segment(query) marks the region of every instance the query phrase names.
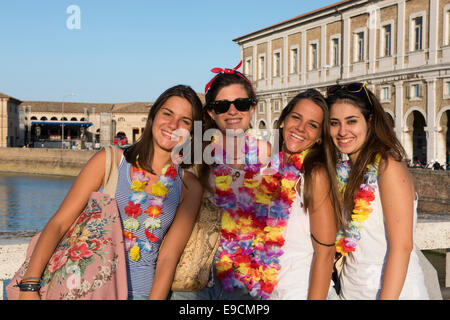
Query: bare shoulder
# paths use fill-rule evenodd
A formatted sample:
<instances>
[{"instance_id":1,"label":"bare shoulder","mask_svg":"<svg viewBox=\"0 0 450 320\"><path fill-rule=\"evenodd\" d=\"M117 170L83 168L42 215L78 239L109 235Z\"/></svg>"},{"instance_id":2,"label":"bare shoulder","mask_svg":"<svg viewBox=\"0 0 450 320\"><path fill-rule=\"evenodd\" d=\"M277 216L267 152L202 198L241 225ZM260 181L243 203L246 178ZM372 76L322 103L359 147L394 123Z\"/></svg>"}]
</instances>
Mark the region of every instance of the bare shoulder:
<instances>
[{"instance_id":1,"label":"bare shoulder","mask_svg":"<svg viewBox=\"0 0 450 320\"><path fill-rule=\"evenodd\" d=\"M410 175L405 163L400 161L395 160L392 156L388 156L387 159L382 159L380 163L379 174L379 179L382 180L388 180L395 179L400 176L409 177L410 177Z\"/></svg>"},{"instance_id":2,"label":"bare shoulder","mask_svg":"<svg viewBox=\"0 0 450 320\"><path fill-rule=\"evenodd\" d=\"M314 185L326 187L330 182L329 183L329 178L328 173L326 169L323 165L319 165L314 168L311 173L312 177L312 180Z\"/></svg>"},{"instance_id":3,"label":"bare shoulder","mask_svg":"<svg viewBox=\"0 0 450 320\"><path fill-rule=\"evenodd\" d=\"M202 194L203 190L203 188L200 182L196 176L191 172L186 170L184 170L183 180L184 184L185 191L192 195L198 194Z\"/></svg>"},{"instance_id":4,"label":"bare shoulder","mask_svg":"<svg viewBox=\"0 0 450 320\"><path fill-rule=\"evenodd\" d=\"M380 163L379 176L379 181L380 191L386 190L391 191L400 186L409 186L410 190L414 192L414 187L413 183L412 178L404 162L395 160L392 156L388 156L387 159L382 159Z\"/></svg>"}]
</instances>

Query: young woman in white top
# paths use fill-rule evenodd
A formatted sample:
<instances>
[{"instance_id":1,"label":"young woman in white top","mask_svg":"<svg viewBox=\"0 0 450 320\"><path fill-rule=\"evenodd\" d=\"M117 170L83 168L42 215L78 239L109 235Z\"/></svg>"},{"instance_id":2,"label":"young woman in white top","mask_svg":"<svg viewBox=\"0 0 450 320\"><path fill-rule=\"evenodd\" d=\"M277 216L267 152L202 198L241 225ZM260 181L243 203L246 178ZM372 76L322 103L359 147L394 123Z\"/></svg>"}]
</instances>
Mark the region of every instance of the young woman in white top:
<instances>
[{"instance_id":1,"label":"young woman in white top","mask_svg":"<svg viewBox=\"0 0 450 320\"><path fill-rule=\"evenodd\" d=\"M295 96L283 110L279 119L281 152L279 161L280 173L287 170L295 172L295 192L293 201L290 207L285 229L283 233L284 243L279 261L280 267L277 278L277 283L270 298L283 300L292 299L298 300L313 299L332 299L337 297L331 282L335 251L334 245L337 229L337 221L335 217L335 208L339 209L338 195L336 187L331 182L335 173L333 164L327 160L331 158L326 152L330 148L325 148L324 144L329 143L328 135L328 127L324 126L324 120L328 115L328 108L324 97L316 90L310 89Z\"/></svg>"},{"instance_id":2,"label":"young woman in white top","mask_svg":"<svg viewBox=\"0 0 450 320\"><path fill-rule=\"evenodd\" d=\"M417 198L412 180L404 162L405 152L394 132L383 109L375 95L368 90L362 82L329 87L327 91L327 100L330 110L329 124L331 137L336 149L333 153L337 167L339 187L343 195L343 207L341 220L345 222L344 228L338 235L336 243L337 251L346 256L340 277L340 299L428 299L424 278L414 244L414 230L417 217ZM348 155L349 160L345 162L341 154Z\"/></svg>"}]
</instances>

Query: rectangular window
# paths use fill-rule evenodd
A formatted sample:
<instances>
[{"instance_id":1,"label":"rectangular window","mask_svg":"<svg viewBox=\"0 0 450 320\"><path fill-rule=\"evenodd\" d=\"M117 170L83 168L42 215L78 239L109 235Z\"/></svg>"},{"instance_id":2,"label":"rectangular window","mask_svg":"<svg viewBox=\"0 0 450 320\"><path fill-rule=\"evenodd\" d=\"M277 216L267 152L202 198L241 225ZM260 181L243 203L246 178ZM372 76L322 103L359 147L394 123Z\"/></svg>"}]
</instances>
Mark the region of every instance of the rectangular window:
<instances>
[{"instance_id":1,"label":"rectangular window","mask_svg":"<svg viewBox=\"0 0 450 320\"><path fill-rule=\"evenodd\" d=\"M391 25L387 25L383 27L384 39L384 57L391 56L391 44L392 36L391 29Z\"/></svg>"},{"instance_id":2,"label":"rectangular window","mask_svg":"<svg viewBox=\"0 0 450 320\"><path fill-rule=\"evenodd\" d=\"M422 88L421 84L417 83L416 84L412 84L409 89L409 93L407 90L407 94L409 97L409 99L418 99L422 98Z\"/></svg>"},{"instance_id":3,"label":"rectangular window","mask_svg":"<svg viewBox=\"0 0 450 320\"><path fill-rule=\"evenodd\" d=\"M250 59L246 59L245 64L245 73L247 76L251 76L252 74L252 60Z\"/></svg>"},{"instance_id":4,"label":"rectangular window","mask_svg":"<svg viewBox=\"0 0 450 320\"><path fill-rule=\"evenodd\" d=\"M414 45L414 49L415 51L422 50L422 41L423 21L422 17L418 17L414 19L413 20L413 29Z\"/></svg>"},{"instance_id":5,"label":"rectangular window","mask_svg":"<svg viewBox=\"0 0 450 320\"><path fill-rule=\"evenodd\" d=\"M273 57L273 76L275 77L279 77L281 72L281 56L280 52L274 52Z\"/></svg>"},{"instance_id":6,"label":"rectangular window","mask_svg":"<svg viewBox=\"0 0 450 320\"><path fill-rule=\"evenodd\" d=\"M450 45L450 11L449 9L446 13L446 23L447 35L446 44L449 45Z\"/></svg>"},{"instance_id":7,"label":"rectangular window","mask_svg":"<svg viewBox=\"0 0 450 320\"><path fill-rule=\"evenodd\" d=\"M280 102L279 100L275 100L273 106L273 111L275 112L279 112L280 110Z\"/></svg>"},{"instance_id":8,"label":"rectangular window","mask_svg":"<svg viewBox=\"0 0 450 320\"><path fill-rule=\"evenodd\" d=\"M290 73L297 73L298 71L298 48L292 48L290 51Z\"/></svg>"},{"instance_id":9,"label":"rectangular window","mask_svg":"<svg viewBox=\"0 0 450 320\"><path fill-rule=\"evenodd\" d=\"M260 56L258 60L258 79L264 79L265 77L265 58L264 56Z\"/></svg>"},{"instance_id":10,"label":"rectangular window","mask_svg":"<svg viewBox=\"0 0 450 320\"><path fill-rule=\"evenodd\" d=\"M265 110L264 106L264 102L260 102L258 105L258 113L260 114L264 114Z\"/></svg>"},{"instance_id":11,"label":"rectangular window","mask_svg":"<svg viewBox=\"0 0 450 320\"><path fill-rule=\"evenodd\" d=\"M444 86L443 90L444 94L445 97L449 97L450 95L450 81L446 81L444 82Z\"/></svg>"},{"instance_id":12,"label":"rectangular window","mask_svg":"<svg viewBox=\"0 0 450 320\"><path fill-rule=\"evenodd\" d=\"M390 88L388 87L382 87L381 90L381 101L385 102L386 101L390 101Z\"/></svg>"},{"instance_id":13,"label":"rectangular window","mask_svg":"<svg viewBox=\"0 0 450 320\"><path fill-rule=\"evenodd\" d=\"M310 45L310 69L313 70L317 69L318 67L318 59L317 44L315 43L311 44Z\"/></svg>"},{"instance_id":14,"label":"rectangular window","mask_svg":"<svg viewBox=\"0 0 450 320\"><path fill-rule=\"evenodd\" d=\"M357 62L361 62L364 61L365 56L364 49L364 32L360 32L356 34L356 38L357 56Z\"/></svg>"},{"instance_id":15,"label":"rectangular window","mask_svg":"<svg viewBox=\"0 0 450 320\"><path fill-rule=\"evenodd\" d=\"M332 66L337 66L340 64L339 61L339 39L337 38L333 39L332 40Z\"/></svg>"}]
</instances>

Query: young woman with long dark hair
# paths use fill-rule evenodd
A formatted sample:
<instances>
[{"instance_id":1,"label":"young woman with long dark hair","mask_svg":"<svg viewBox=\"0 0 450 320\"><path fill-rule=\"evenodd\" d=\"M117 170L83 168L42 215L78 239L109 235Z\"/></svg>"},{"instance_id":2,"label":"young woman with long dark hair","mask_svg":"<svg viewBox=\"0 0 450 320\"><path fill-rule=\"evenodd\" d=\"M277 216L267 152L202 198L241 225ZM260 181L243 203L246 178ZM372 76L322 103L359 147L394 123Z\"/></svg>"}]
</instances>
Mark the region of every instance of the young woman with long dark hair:
<instances>
[{"instance_id":1,"label":"young woman with long dark hair","mask_svg":"<svg viewBox=\"0 0 450 320\"><path fill-rule=\"evenodd\" d=\"M327 91L327 101L330 109L329 126L333 145L333 162L337 164L338 181L343 200L343 207L341 218L344 226L337 239L336 246L339 253L346 256L340 277L341 292L339 296L343 299L428 299L424 278L414 243L414 230L417 218L417 198L413 182L404 162L405 152L376 96L362 83L352 83L329 87Z\"/></svg>"},{"instance_id":2,"label":"young woman with long dark hair","mask_svg":"<svg viewBox=\"0 0 450 320\"><path fill-rule=\"evenodd\" d=\"M195 92L189 86L179 85L167 90L157 99L150 109L145 129L140 139L122 153L119 149L119 172L115 197L119 210L124 236L124 247L120 241L115 245L126 250L125 258L128 289L128 299L165 299L170 289L178 261L191 233L200 204L202 193L202 186L193 174L184 170L172 161L172 150L182 139L180 132L190 133L193 129L193 122L201 120L201 102ZM86 205L91 193L101 189L104 179L106 151L102 150L93 156L81 171L59 209L47 224L41 235L33 253L24 279L39 279L61 237L64 235ZM38 291L20 291L20 299L40 299ZM160 247L164 237L164 244Z\"/></svg>"}]
</instances>

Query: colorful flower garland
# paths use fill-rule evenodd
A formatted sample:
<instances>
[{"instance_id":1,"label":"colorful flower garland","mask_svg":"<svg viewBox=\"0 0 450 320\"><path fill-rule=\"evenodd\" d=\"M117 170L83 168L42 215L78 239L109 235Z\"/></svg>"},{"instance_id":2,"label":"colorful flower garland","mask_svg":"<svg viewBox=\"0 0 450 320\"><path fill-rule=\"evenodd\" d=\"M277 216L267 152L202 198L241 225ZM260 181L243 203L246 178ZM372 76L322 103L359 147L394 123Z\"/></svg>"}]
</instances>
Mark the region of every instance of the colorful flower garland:
<instances>
[{"instance_id":1,"label":"colorful flower garland","mask_svg":"<svg viewBox=\"0 0 450 320\"><path fill-rule=\"evenodd\" d=\"M151 251L151 245L148 241L144 241L138 238L132 231L137 231L141 225L137 219L141 214L143 209L140 207L148 202L148 207L144 211L149 217L144 221L145 233L146 238L151 242L155 242L159 240L150 230L161 228L161 221L158 216L163 213L163 203L172 185L176 179L177 171L173 164L167 165L162 169L162 174L158 177L158 181L151 186L152 194L148 195L144 190L150 180L146 175L146 171L139 167L132 167L132 177L131 194L129 198L128 204L125 208L125 214L131 217L123 222L124 229L123 233L125 241L125 248L130 254L130 258L134 261L140 260L140 250Z\"/></svg>"},{"instance_id":2,"label":"colorful flower garland","mask_svg":"<svg viewBox=\"0 0 450 320\"><path fill-rule=\"evenodd\" d=\"M239 195L234 194L231 184L231 168L221 165L213 169L216 185L216 204L223 209L220 249L216 264L217 276L226 290L231 291L235 288L247 288L253 297L269 298L277 282L277 276L279 268L279 258L283 252L281 248L284 244L284 238L282 233L286 226L290 207L295 196L295 183L299 176L303 161L307 151L292 157L294 165L283 165L282 152L270 162L270 169L262 177L261 183L257 179L262 164L250 164L250 159L257 157L257 148L252 149L248 146L256 146L256 139L247 134L245 148L246 159L244 166L245 173L243 186L238 189Z\"/></svg>"},{"instance_id":3,"label":"colorful flower garland","mask_svg":"<svg viewBox=\"0 0 450 320\"><path fill-rule=\"evenodd\" d=\"M371 203L375 198L375 192L377 188L378 170L381 157L379 153L375 159L374 163L367 166L367 170L364 176L364 183L360 185L359 189L354 200L354 206L351 217L351 220L347 227L339 232L336 239L336 251L340 253L344 256L348 256L348 252L354 252L361 237L361 232L364 226L363 222L367 220L373 210ZM350 171L350 161L341 161L337 167L337 175L339 191L344 194Z\"/></svg>"}]
</instances>

